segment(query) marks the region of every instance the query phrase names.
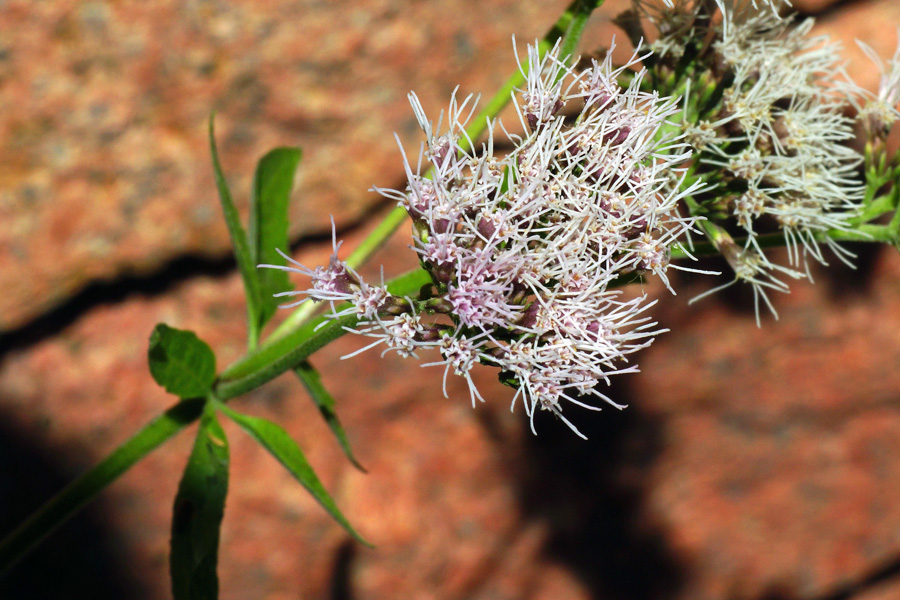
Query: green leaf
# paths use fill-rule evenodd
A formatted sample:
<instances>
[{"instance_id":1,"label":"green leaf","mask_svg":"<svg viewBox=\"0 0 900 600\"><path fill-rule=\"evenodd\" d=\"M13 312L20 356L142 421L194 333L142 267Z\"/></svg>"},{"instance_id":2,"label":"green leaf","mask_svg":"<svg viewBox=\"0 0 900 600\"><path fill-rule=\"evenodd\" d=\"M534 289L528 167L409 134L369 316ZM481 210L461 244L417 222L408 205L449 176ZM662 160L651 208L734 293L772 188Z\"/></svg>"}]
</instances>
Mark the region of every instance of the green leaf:
<instances>
[{"instance_id":1,"label":"green leaf","mask_svg":"<svg viewBox=\"0 0 900 600\"><path fill-rule=\"evenodd\" d=\"M324 386L317 370L307 361L303 361L293 370L304 385L315 403L326 422L336 437L346 456L355 467L364 472L367 472L356 459L351 449L344 429L335 412L335 401L333 397Z\"/></svg>"},{"instance_id":2,"label":"green leaf","mask_svg":"<svg viewBox=\"0 0 900 600\"><path fill-rule=\"evenodd\" d=\"M256 265L262 264L285 265L287 261L277 252L276 248L288 253L288 207L295 176L302 154L301 149L284 147L275 149L266 154L258 163L254 179L251 198L251 209L248 228L248 238L251 261ZM276 269L258 269L261 297L260 311L257 315L259 331L277 310L278 301L273 294L291 289L287 273Z\"/></svg>"},{"instance_id":3,"label":"green leaf","mask_svg":"<svg viewBox=\"0 0 900 600\"><path fill-rule=\"evenodd\" d=\"M205 396L210 389L215 377L215 356L210 347L190 331L175 329L161 323L157 325L150 337L148 355L149 369L156 382L170 393L183 398L192 398Z\"/></svg>"},{"instance_id":4,"label":"green leaf","mask_svg":"<svg viewBox=\"0 0 900 600\"><path fill-rule=\"evenodd\" d=\"M229 232L237 264L241 273L247 298L248 318L248 329L249 347L254 348L259 337L259 321L260 307L262 303L261 292L256 266L252 258L245 232L241 224L239 215L233 201L219 161L214 134L214 115L210 115L209 124L209 139L213 168L223 213Z\"/></svg>"},{"instance_id":5,"label":"green leaf","mask_svg":"<svg viewBox=\"0 0 900 600\"><path fill-rule=\"evenodd\" d=\"M218 581L216 571L219 536L228 486L229 448L225 434L217 420L214 405L207 403L198 429L194 447L182 477L174 503L170 560L170 570L174 600L215 600L218 596Z\"/></svg>"},{"instance_id":6,"label":"green leaf","mask_svg":"<svg viewBox=\"0 0 900 600\"><path fill-rule=\"evenodd\" d=\"M0 572L5 571L29 550L64 523L117 478L144 457L200 416L204 405L204 400L193 399L180 402L153 420L119 447L100 463L71 483L46 503L0 542Z\"/></svg>"},{"instance_id":7,"label":"green leaf","mask_svg":"<svg viewBox=\"0 0 900 600\"><path fill-rule=\"evenodd\" d=\"M290 472L346 531L357 540L367 546L372 547L352 527L340 511L331 497L321 483L299 447L285 430L276 424L265 419L241 414L221 403L218 408L227 415L258 442Z\"/></svg>"}]
</instances>

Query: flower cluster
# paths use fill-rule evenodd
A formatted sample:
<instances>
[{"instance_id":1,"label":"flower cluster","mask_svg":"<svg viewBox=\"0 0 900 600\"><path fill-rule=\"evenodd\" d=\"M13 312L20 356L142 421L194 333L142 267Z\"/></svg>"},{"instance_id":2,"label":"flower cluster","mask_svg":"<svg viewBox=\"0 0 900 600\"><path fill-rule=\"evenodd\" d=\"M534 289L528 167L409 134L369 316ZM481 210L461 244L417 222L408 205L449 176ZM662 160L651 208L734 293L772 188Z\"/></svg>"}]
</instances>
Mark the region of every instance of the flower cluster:
<instances>
[{"instance_id":1,"label":"flower cluster","mask_svg":"<svg viewBox=\"0 0 900 600\"><path fill-rule=\"evenodd\" d=\"M301 293L317 300L351 303L334 315L355 313L361 322L355 330L405 357L424 349L436 349L441 359L425 364L444 366L444 381L449 371L468 380L472 402L483 400L469 373L477 363L497 367L501 381L516 388L513 408L520 397L533 424L536 411L549 410L577 430L562 414L564 402L595 409L590 396L619 407L597 388L614 374L637 371L627 356L649 344L660 329L644 312L653 304L642 295L627 299L615 284L647 274L658 276L667 286L670 250L693 220L678 213L679 199L695 190L683 184L681 166L691 155L684 143L662 133L667 120L679 110L677 101L641 89L643 74L627 71L638 62L636 54L626 66L613 68L610 55L578 74L568 68L557 47L542 57L536 47L529 47L526 82L517 99L520 133L509 133L499 121L489 122L487 141L476 152L465 131L475 103L471 97L453 102L436 125L428 119L414 93L409 98L426 138L414 167L404 156L408 184L405 190L375 189L403 206L413 219L414 249L433 283L416 298L393 298L383 286L369 286L335 254L328 267L313 270L297 265L296 269L312 277L312 287ZM511 150L499 153L494 141L501 131ZM630 74L630 86L620 87L619 76Z\"/></svg>"},{"instance_id":2,"label":"flower cluster","mask_svg":"<svg viewBox=\"0 0 900 600\"><path fill-rule=\"evenodd\" d=\"M444 367L444 391L450 372L467 380L471 401L484 400L471 375L476 363L497 368L500 381L514 388L513 407L521 400L533 428L536 413L550 411L581 435L562 412L569 403L598 411L604 403L622 408L601 391L613 375L638 371L630 356L663 332L646 312L653 303L643 293L627 296L618 285L652 276L673 292L667 269L697 270L669 263L674 251L690 258L690 233L701 230L734 270L734 280L707 293L743 280L752 286L759 320L760 298L775 312L766 291L789 291L785 279L811 278L810 263L826 263L823 245L846 263L852 255L835 242L836 232L846 238L871 234L858 226L896 205L896 195L872 199L896 177L897 156L889 164L882 156L889 127L900 117L900 51L884 66L878 94L866 93L845 80L835 46L823 37L810 37L812 23L779 16L788 0L632 0L633 8L616 19L638 50L621 66L612 65L614 45L599 59L571 64L557 46L542 55L538 45L528 47L523 86L513 95L519 123L509 130L497 119L471 125L487 138L477 145L468 132L477 100L453 96L448 111L432 122L414 93L409 98L425 139L413 160L402 154L407 183L403 190L374 188L412 217L413 249L430 281L414 296L395 297L384 284L372 286L339 257L337 240L328 266L310 269L292 261L287 268L312 278L311 288L293 293L331 304L331 318L343 318L373 342L349 356L379 345L404 357L427 351L439 357L422 365ZM848 143L853 137L852 106L877 152L865 150L867 192L858 172L864 158ZM778 264L765 249L770 245L787 246L787 264ZM652 52L640 53L644 39L650 37ZM649 21L657 35L644 34Z\"/></svg>"},{"instance_id":3,"label":"flower cluster","mask_svg":"<svg viewBox=\"0 0 900 600\"><path fill-rule=\"evenodd\" d=\"M684 3L681 14L661 22L659 49L681 48L680 52L660 53L654 72L658 80L674 82L672 75L687 52L692 60L688 75L670 93L685 93L682 121L686 139L694 149L693 173L708 185L706 194L698 196L696 214L706 216L721 230L713 239L734 270L736 279L751 283L758 303L760 297L772 308L765 290L789 291L783 278L810 278L808 259L827 264L819 243L824 243L845 263L851 255L824 234L831 230L848 230L864 193L856 175L862 157L846 142L854 137L853 120L844 115L850 99L842 92L840 61L836 46L823 37L810 37L811 19L796 24L769 11L755 11L746 3L725 4L721 26L704 14L704 2ZM765 235L782 235L789 255L787 266L776 264L763 252ZM675 22L692 24L673 28Z\"/></svg>"}]
</instances>

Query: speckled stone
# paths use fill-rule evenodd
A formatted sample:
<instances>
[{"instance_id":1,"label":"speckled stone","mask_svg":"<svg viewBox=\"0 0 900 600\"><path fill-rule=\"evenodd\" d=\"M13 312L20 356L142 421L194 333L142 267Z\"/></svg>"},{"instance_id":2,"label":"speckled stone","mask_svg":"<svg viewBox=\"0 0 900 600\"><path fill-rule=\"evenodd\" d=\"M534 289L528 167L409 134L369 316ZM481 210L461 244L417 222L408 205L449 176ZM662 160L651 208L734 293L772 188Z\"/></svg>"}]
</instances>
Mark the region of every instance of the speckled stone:
<instances>
[{"instance_id":1,"label":"speckled stone","mask_svg":"<svg viewBox=\"0 0 900 600\"><path fill-rule=\"evenodd\" d=\"M440 370L376 352L340 360L363 343L349 335L315 356L367 475L350 466L298 383L286 375L234 403L235 408L276 420L294 436L345 514L377 548L356 546L279 464L230 423L224 423L232 451L231 481L220 554L221 598L227 600L345 597L365 598L666 600L820 598L850 588L867 600L897 598L897 576L865 584L900 552L900 282L900 256L885 249L861 275L816 273L817 285L794 284L792 294L774 298L782 320L757 327L745 297L728 293L687 306L710 282L678 286L678 297L648 286L661 300L654 315L671 330L638 358L643 373L623 379L612 392L631 406L623 412L570 412L592 438L585 444L549 417L540 421L534 438L520 409L508 411L512 393L485 367L476 379L488 402L472 410L465 383L451 376L443 398ZM345 224L365 213L375 196L363 193L371 184L398 185L402 176L390 133L397 129L408 148L417 139L404 94L416 87L429 110L439 110L457 82L465 92L487 91L513 67L507 36L538 36L559 6L500 2L473 9L450 3L366 3L341 12L330 3L6 3L0 9L0 140L0 213L7 225L0 234L0 330L34 317L90 280L152 269L187 252L215 255L228 251L206 156L203 126L209 107L220 110L221 153L243 208L255 158L274 144L300 143L306 152L294 208L294 235L323 230L331 211ZM98 305L53 336L4 354L0 366L0 411L7 426L52 456L69 479L94 464L175 400L154 384L146 369L146 340L157 321L194 330L214 347L223 366L241 355L246 334L239 276L196 277L153 295L132 294L114 305ZM141 600L169 599L167 558L172 499L191 444L192 428L137 465L101 496L104 522L115 534L115 549ZM894 51L895 3L872 1L842 6L819 22L818 29L847 41L860 36L887 56ZM382 261L388 277L415 264L403 229L366 272L375 277ZM297 257L309 265L326 260L330 243L305 245ZM587 47L609 38L603 15L590 25ZM873 85L875 70L860 61L860 82ZM345 242L351 248L366 232L355 229ZM336 17L344 33L327 34ZM85 591L70 589L60 597L82 597ZM609 0L607 17L623 7Z\"/></svg>"},{"instance_id":2,"label":"speckled stone","mask_svg":"<svg viewBox=\"0 0 900 600\"><path fill-rule=\"evenodd\" d=\"M498 385L487 367L477 373L477 383L489 402L472 410L464 382L452 376L443 399L439 371L419 369L415 361L374 354L339 360L363 342L349 335L313 357L334 397L366 475L350 467L296 381L286 376L233 403L236 408L278 421L295 437L344 512L377 549L349 545L345 535L276 462L233 425L224 423L232 451L231 481L220 556L223 599L326 597L337 572L360 598L590 598L609 590L580 571L592 556L557 558L554 541L565 531L591 531L588 516L624 488L642 490L630 503L616 507L638 521L626 527L625 542L654 530L665 532L659 554L681 575L668 594L644 598L756 598L775 589L799 598L827 597L827 592L861 579L893 557L900 546L900 445L900 377L892 367L900 358L900 256L885 251L878 260L866 295L836 292L826 276L775 300L782 319L757 329L751 313L731 310L721 297L688 307L686 302L703 284L682 287L678 297L663 296L658 316L671 330L639 358L643 374L625 379L614 393L632 405L622 413L572 411L569 416L588 431L624 416L635 423L616 435L616 450L583 465L576 457L605 443L599 435L583 443L551 419L539 420L535 439L521 411L508 412L511 391ZM97 461L174 400L155 385L145 368L146 339L156 321L194 329L215 348L223 365L240 354L244 338L240 281L233 276L195 279L157 297L134 297L113 307L99 307L49 341L7 356L0 370L3 417L23 433L54 447L65 470L73 475ZM107 524L119 532L120 550L148 598L167 598L166 556L171 503L191 440L188 431L143 461L104 494ZM401 272L413 259L401 234L381 259L388 273ZM613 469L615 483L577 475L586 469ZM571 497L549 486L563 474L574 486ZM311 264L328 256L323 246L298 256ZM531 483L538 498L525 499L522 485L537 475L551 480ZM633 463L628 448L643 447L643 459ZM543 443L564 440L564 451ZM598 544L596 561L609 553Z\"/></svg>"},{"instance_id":3,"label":"speckled stone","mask_svg":"<svg viewBox=\"0 0 900 600\"><path fill-rule=\"evenodd\" d=\"M827 11L837 4L841 0L790 0L790 6L796 11L808 15L816 15L821 14Z\"/></svg>"},{"instance_id":4,"label":"speckled stone","mask_svg":"<svg viewBox=\"0 0 900 600\"><path fill-rule=\"evenodd\" d=\"M900 495L900 376L892 366L900 359L900 256L886 249L879 256L865 293L851 290L852 281L832 281L821 273L819 285L794 285L792 293L774 298L780 321L766 320L758 330L752 312L740 314L726 308L721 299L679 309L670 304L674 335L662 338L642 359L643 375L633 381L643 409L661 421L664 449L653 469L650 512L671 534L673 549L689 567L691 573L679 599L758 598L760 593L777 590L788 598L832 597L827 593L859 580L893 558L900 547L900 509L892 499Z\"/></svg>"}]
</instances>

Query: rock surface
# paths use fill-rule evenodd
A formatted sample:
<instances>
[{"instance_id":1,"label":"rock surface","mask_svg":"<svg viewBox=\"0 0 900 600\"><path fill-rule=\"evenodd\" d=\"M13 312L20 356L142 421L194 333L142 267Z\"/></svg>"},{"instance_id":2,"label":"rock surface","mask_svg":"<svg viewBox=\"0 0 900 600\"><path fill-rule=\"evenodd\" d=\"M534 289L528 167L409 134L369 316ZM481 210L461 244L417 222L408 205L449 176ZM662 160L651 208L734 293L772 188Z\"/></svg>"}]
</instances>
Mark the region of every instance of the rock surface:
<instances>
[{"instance_id":1,"label":"rock surface","mask_svg":"<svg viewBox=\"0 0 900 600\"><path fill-rule=\"evenodd\" d=\"M749 299L737 292L686 305L707 283L680 282L676 298L660 290L656 317L671 330L639 357L642 373L616 382L611 394L630 405L626 411L571 412L591 440L583 443L552 418L539 419L534 437L519 406L510 414L511 394L486 367L476 377L488 403L471 408L465 383L451 376L443 398L440 370L374 352L340 361L363 342L349 335L314 356L367 475L351 467L299 384L286 375L234 403L235 408L275 420L290 432L352 523L378 548L357 546L275 461L230 423L223 423L232 447L231 484L219 553L222 600L316 598L773 600L850 598L888 600L900 592L900 255L860 247L860 270L816 271L817 285L794 285L792 294L774 299L781 318L756 327ZM209 108L217 108L221 156L243 210L256 158L274 145L301 144L305 152L293 208L294 238L323 233L333 212L350 248L367 233L357 222L381 210L369 187L403 182L393 132L411 149L418 139L404 94L416 88L429 111L438 112L458 82L463 92L490 92L514 66L508 36L528 41L541 34L565 3L411 3L407 7L371 0L342 11L335 2L5 3L0 9L0 213L6 225L0 235L0 330L11 331L0 345L0 524L5 533L57 489L97 462L175 400L154 384L146 368L147 338L157 322L193 329L216 350L222 368L244 351L242 282L231 264L208 163L204 126ZM167 557L172 500L193 438L189 428L123 476L84 514L0 579L0 597L168 599ZM896 46L897 3L887 0L839 4L797 0L798 9L824 14L817 27L850 45L859 36L887 57ZM402 229L367 271L397 274L415 264ZM626 4L611 0L589 27L588 48L604 42L612 30L607 20ZM302 243L296 257L307 265L326 261L331 244L319 235ZM874 68L854 53L853 74L870 87L878 80Z\"/></svg>"}]
</instances>

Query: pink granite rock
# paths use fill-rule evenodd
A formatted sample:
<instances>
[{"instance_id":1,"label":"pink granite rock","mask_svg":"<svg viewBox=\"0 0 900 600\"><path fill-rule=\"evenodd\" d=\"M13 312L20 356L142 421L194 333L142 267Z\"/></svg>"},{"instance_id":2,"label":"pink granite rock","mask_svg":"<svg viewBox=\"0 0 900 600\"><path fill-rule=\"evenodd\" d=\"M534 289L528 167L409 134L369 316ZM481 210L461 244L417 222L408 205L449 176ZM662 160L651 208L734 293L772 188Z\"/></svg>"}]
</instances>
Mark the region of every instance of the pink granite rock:
<instances>
[{"instance_id":1,"label":"pink granite rock","mask_svg":"<svg viewBox=\"0 0 900 600\"><path fill-rule=\"evenodd\" d=\"M638 358L643 372L621 382L612 392L631 405L626 411L571 412L592 438L585 444L552 418L539 420L537 438L488 367L477 374L488 403L472 410L464 384L452 377L443 399L439 371L375 352L341 361L361 340L346 337L315 356L367 476L350 466L298 383L286 375L233 404L241 410L277 420L298 440L340 507L377 549L355 546L282 467L231 424L224 424L232 446L232 477L219 556L223 600L341 597L378 598L685 599L830 598L848 588L867 600L896 598L897 576L869 577L895 562L900 543L900 423L895 406L900 390L900 257L885 248L858 275L817 273L817 285L794 285L792 294L775 298L782 319L759 328L740 293L685 304L710 282L680 287L676 298L660 291L657 317L672 330ZM227 250L204 147L203 124L209 104L219 103L221 150L239 200L245 197L254 160L274 143L301 143L307 151L294 216L295 235L320 230L332 210L346 223L362 214L370 184L398 185L402 177L388 134L396 128L408 143L416 138L403 94L416 86L428 108L440 108L457 81L468 91L488 91L511 65L507 35L532 38L545 28L554 7L506 3L485 5L484 13L445 3L414 5L402 20L389 3L365 5L341 14L345 34L325 35L335 7L292 4L33 4L9 2L0 11L15 40L2 60L3 94L0 209L8 226L0 236L0 283L4 283L3 328L24 321L92 279L153 268L187 251L220 255ZM148 296L135 292L114 305L98 304L57 333L5 351L0 366L0 409L9 428L50 455L68 479L84 471L175 400L154 384L146 369L146 339L156 322L193 329L216 349L222 366L241 355L245 338L241 281L234 275L196 277ZM166 564L171 504L191 442L191 429L143 461L101 496L103 522L114 531L120 566L147 600L170 597ZM894 3L874 1L843 6L818 26L845 40L863 36L886 55L894 50ZM396 274L414 264L404 229L367 272ZM331 247L319 242L298 255L308 265L325 260ZM591 24L589 44L602 44L604 30ZM355 229L346 242L352 248L365 232Z\"/></svg>"},{"instance_id":2,"label":"pink granite rock","mask_svg":"<svg viewBox=\"0 0 900 600\"><path fill-rule=\"evenodd\" d=\"M790 4L793 10L808 15L815 15L823 13L835 5L838 4L839 0L790 0Z\"/></svg>"}]
</instances>

